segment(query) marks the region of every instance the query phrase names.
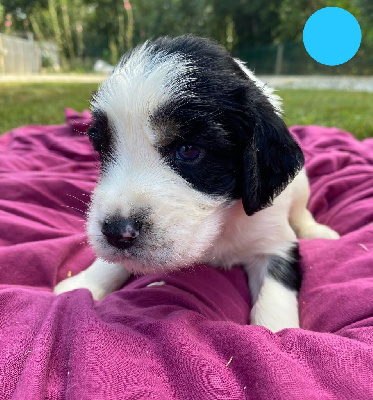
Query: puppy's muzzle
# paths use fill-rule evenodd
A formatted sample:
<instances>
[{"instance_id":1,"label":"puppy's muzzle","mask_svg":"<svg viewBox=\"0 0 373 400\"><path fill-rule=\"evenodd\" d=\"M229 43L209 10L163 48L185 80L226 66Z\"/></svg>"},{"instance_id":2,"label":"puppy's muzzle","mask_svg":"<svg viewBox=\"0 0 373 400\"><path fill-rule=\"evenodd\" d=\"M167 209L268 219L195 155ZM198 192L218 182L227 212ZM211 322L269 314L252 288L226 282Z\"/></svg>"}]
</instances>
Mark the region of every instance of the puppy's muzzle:
<instances>
[{"instance_id":1,"label":"puppy's muzzle","mask_svg":"<svg viewBox=\"0 0 373 400\"><path fill-rule=\"evenodd\" d=\"M119 217L112 218L107 218L104 222L101 229L102 234L106 237L107 242L111 245L119 249L127 249L131 247L136 241L140 234L141 222L136 220L130 219L126 219Z\"/></svg>"}]
</instances>

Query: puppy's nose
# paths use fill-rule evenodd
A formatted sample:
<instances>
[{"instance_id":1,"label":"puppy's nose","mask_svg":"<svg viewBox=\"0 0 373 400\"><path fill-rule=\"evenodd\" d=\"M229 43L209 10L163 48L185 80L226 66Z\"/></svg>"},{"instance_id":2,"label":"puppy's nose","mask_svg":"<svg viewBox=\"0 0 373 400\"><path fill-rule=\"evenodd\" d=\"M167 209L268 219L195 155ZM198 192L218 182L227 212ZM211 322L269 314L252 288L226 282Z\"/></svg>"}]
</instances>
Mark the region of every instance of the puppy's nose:
<instances>
[{"instance_id":1,"label":"puppy's nose","mask_svg":"<svg viewBox=\"0 0 373 400\"><path fill-rule=\"evenodd\" d=\"M141 224L138 220L128 219L117 217L115 218L109 218L104 221L101 231L106 238L108 242L115 247L119 249L126 249L132 246L140 234Z\"/></svg>"}]
</instances>

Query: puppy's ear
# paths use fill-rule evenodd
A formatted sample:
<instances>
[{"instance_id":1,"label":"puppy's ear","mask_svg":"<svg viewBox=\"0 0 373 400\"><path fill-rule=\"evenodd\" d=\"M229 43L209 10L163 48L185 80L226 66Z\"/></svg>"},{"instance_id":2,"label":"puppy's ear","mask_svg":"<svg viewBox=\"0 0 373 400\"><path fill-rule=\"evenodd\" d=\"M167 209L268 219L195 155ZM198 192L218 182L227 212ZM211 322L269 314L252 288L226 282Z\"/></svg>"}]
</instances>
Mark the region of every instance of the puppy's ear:
<instances>
[{"instance_id":1,"label":"puppy's ear","mask_svg":"<svg viewBox=\"0 0 373 400\"><path fill-rule=\"evenodd\" d=\"M245 211L247 215L251 215L260 210L270 205L275 197L281 193L285 188L294 178L304 165L304 157L300 148L289 132L283 120L274 111L273 107L269 104L264 106L268 111L258 113L252 135L244 152L243 167L244 167L242 200Z\"/></svg>"}]
</instances>

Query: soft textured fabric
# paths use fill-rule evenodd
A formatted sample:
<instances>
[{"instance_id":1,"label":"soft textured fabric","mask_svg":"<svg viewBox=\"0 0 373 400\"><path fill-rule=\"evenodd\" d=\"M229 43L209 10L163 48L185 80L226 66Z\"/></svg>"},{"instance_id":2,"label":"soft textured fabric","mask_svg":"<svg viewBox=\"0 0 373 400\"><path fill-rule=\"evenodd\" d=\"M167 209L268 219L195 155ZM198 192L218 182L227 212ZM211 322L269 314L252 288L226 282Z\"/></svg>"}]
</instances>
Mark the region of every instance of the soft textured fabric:
<instances>
[{"instance_id":1,"label":"soft textured fabric","mask_svg":"<svg viewBox=\"0 0 373 400\"><path fill-rule=\"evenodd\" d=\"M84 213L97 177L97 158L83 133L91 115L67 110L67 124L60 126L31 126L18 128L0 138L0 399L190 399L194 400L215 399L373 399L373 138L358 143L350 133L315 126L293 127L292 131L304 150L312 192L310 207L319 222L326 223L343 235L338 241L316 240L300 240L303 281L299 299L302 329L287 329L275 334L262 327L249 326L250 299L245 275L239 267L226 271L203 266L181 272L141 277L132 281L100 302L93 301L89 291L82 289L57 296L51 291L57 282L89 266L95 257L86 242L84 230ZM164 285L147 287L151 282L165 281Z\"/></svg>"}]
</instances>

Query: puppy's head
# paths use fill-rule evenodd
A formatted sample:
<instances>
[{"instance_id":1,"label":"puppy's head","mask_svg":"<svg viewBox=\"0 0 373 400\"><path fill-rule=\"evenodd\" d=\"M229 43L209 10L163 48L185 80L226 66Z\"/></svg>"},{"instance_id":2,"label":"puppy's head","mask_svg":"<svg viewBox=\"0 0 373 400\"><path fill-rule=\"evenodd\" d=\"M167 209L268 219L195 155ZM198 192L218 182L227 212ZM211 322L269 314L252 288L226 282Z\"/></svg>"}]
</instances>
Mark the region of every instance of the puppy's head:
<instances>
[{"instance_id":1,"label":"puppy's head","mask_svg":"<svg viewBox=\"0 0 373 400\"><path fill-rule=\"evenodd\" d=\"M205 39L185 36L175 39L165 38L145 43L124 56L111 75L101 86L92 101L93 124L88 133L95 149L99 152L102 166L100 178L92 199L87 224L90 241L99 257L115 262L121 262L132 272L143 273L161 268L178 268L196 262L210 247L218 236L229 208L241 200L246 214L250 215L270 205L274 197L279 194L303 166L303 155L281 119L279 98L257 80L250 71L218 45Z\"/></svg>"}]
</instances>

